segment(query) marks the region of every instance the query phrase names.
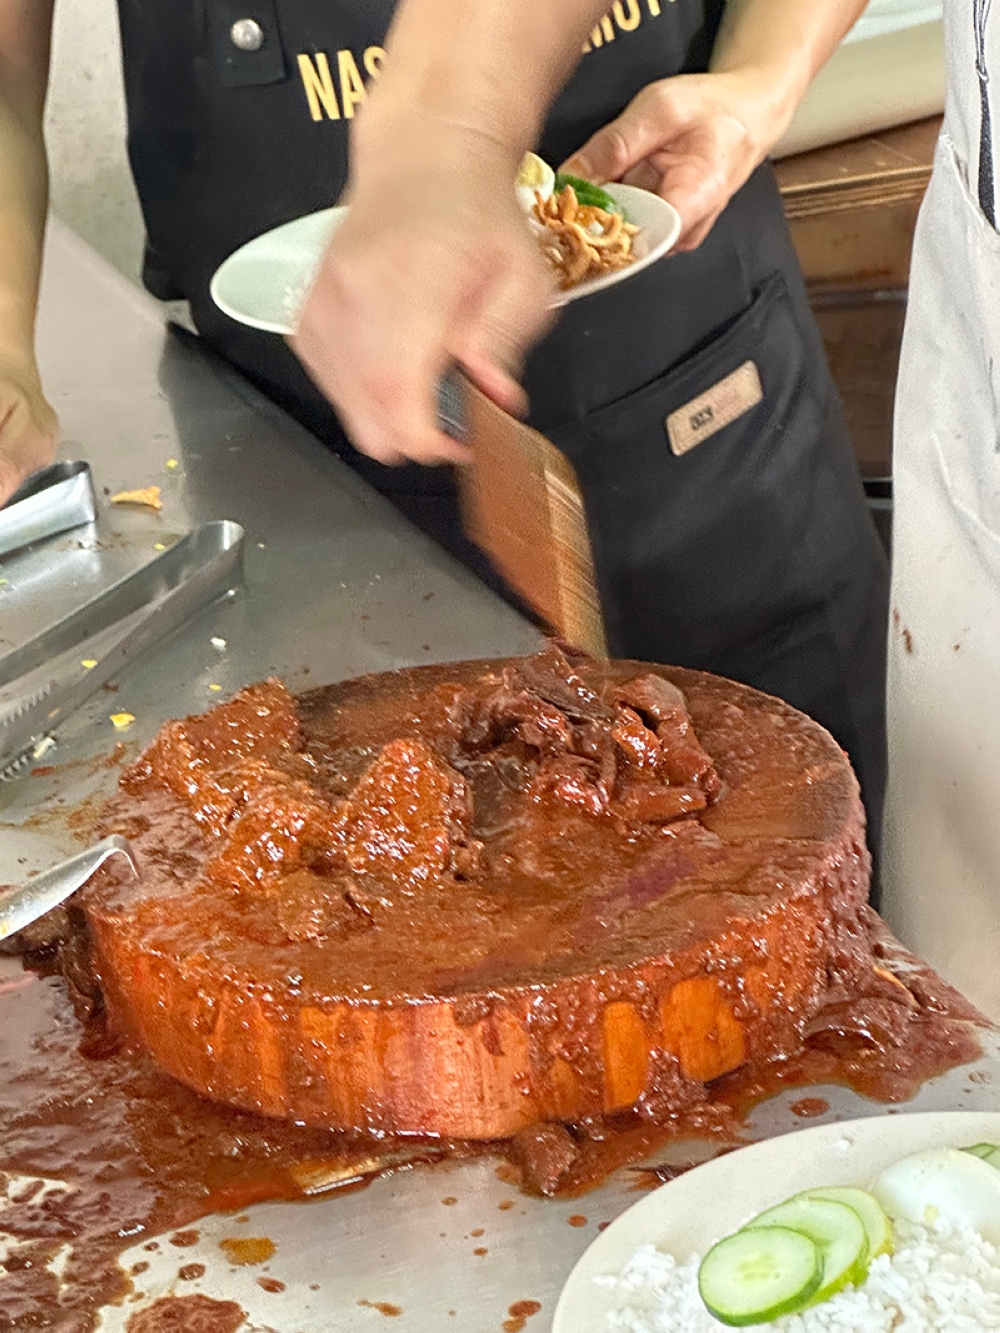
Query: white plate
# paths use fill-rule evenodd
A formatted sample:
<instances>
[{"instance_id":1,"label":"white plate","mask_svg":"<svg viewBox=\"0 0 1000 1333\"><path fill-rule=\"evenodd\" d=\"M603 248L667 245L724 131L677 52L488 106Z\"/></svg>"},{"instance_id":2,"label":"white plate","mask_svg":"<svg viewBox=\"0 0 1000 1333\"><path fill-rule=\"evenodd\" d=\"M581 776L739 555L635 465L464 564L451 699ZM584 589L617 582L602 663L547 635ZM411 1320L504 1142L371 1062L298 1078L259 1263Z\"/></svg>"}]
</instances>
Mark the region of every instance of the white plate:
<instances>
[{"instance_id":1,"label":"white plate","mask_svg":"<svg viewBox=\"0 0 1000 1333\"><path fill-rule=\"evenodd\" d=\"M1000 1142L1000 1113L934 1112L882 1116L821 1126L762 1142L704 1164L656 1190L619 1217L584 1253L569 1277L556 1308L552 1333L606 1333L606 1315L615 1305L615 1297L593 1281L596 1276L620 1272L637 1247L650 1242L683 1263L747 1221L752 1215L805 1189L828 1185L870 1186L883 1168L913 1151L940 1146L965 1147L981 1141Z\"/></svg>"},{"instance_id":2,"label":"white plate","mask_svg":"<svg viewBox=\"0 0 1000 1333\"><path fill-rule=\"evenodd\" d=\"M211 281L210 293L217 306L229 317L250 327L287 336L295 330L299 311L329 241L348 210L338 207L307 215L269 231L245 244L222 263ZM630 220L642 229L635 239L636 262L627 268L590 281L558 295L553 304L558 307L633 276L667 254L679 238L682 222L674 207L654 194L625 185L608 185L608 192L623 206Z\"/></svg>"},{"instance_id":3,"label":"white plate","mask_svg":"<svg viewBox=\"0 0 1000 1333\"><path fill-rule=\"evenodd\" d=\"M943 7L941 0L871 0L862 15L843 41L848 44L928 23L938 22L942 19Z\"/></svg>"}]
</instances>

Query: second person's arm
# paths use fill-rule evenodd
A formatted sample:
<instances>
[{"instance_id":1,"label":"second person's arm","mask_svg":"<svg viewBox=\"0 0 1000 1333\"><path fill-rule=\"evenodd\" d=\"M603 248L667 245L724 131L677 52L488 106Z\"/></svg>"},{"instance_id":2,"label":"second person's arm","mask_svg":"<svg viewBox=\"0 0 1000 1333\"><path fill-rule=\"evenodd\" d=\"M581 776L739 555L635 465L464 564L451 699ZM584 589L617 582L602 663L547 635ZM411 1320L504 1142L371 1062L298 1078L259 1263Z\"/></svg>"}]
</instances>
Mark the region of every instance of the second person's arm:
<instances>
[{"instance_id":1,"label":"second person's arm","mask_svg":"<svg viewBox=\"0 0 1000 1333\"><path fill-rule=\"evenodd\" d=\"M6 0L0 6L0 505L26 476L52 459L55 446L56 418L44 396L35 360L34 331L48 193L48 182L42 124L48 73L53 0Z\"/></svg>"}]
</instances>

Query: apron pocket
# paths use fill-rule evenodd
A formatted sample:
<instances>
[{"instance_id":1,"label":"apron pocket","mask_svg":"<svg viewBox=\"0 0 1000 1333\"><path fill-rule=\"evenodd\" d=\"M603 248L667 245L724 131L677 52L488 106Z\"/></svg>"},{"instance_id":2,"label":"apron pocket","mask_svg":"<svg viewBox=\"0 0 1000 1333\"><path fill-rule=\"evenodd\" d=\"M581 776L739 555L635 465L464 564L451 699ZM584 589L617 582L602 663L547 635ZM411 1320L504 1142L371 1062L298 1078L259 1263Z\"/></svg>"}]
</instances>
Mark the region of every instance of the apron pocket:
<instances>
[{"instance_id":1,"label":"apron pocket","mask_svg":"<svg viewBox=\"0 0 1000 1333\"><path fill-rule=\"evenodd\" d=\"M549 434L575 465L585 499L611 651L692 665L710 664L734 648L773 632L791 617L818 604L843 573L845 544L869 539L858 525L867 521L860 484L826 366L805 342L784 277L776 272L761 284L747 308L696 352L649 385Z\"/></svg>"}]
</instances>

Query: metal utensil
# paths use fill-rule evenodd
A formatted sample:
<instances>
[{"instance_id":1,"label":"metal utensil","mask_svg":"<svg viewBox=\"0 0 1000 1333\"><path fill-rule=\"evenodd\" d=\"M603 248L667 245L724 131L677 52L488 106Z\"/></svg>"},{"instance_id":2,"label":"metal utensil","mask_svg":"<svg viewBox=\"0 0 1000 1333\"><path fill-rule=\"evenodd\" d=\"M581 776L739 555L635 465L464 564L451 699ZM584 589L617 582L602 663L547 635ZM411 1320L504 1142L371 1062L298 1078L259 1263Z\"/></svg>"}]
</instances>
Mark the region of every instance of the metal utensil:
<instances>
[{"instance_id":1,"label":"metal utensil","mask_svg":"<svg viewBox=\"0 0 1000 1333\"><path fill-rule=\"evenodd\" d=\"M242 583L243 528L228 520L206 523L187 535L172 548L0 659L0 686L6 685L39 668L124 618L144 609L145 614L102 652L101 660L68 683L51 678L0 722L0 778L11 777L49 739L66 718L141 653L173 631L197 611Z\"/></svg>"},{"instance_id":2,"label":"metal utensil","mask_svg":"<svg viewBox=\"0 0 1000 1333\"><path fill-rule=\"evenodd\" d=\"M457 371L447 373L439 382L437 403L438 423L443 432L460 441L465 438L468 427L468 417L462 383Z\"/></svg>"},{"instance_id":3,"label":"metal utensil","mask_svg":"<svg viewBox=\"0 0 1000 1333\"><path fill-rule=\"evenodd\" d=\"M111 835L94 846L41 873L22 887L13 890L0 898L0 942L23 929L65 901L84 885L109 858L119 855L125 857L133 874L138 876L137 862L128 840L119 835Z\"/></svg>"},{"instance_id":4,"label":"metal utensil","mask_svg":"<svg viewBox=\"0 0 1000 1333\"><path fill-rule=\"evenodd\" d=\"M59 462L30 476L0 510L0 557L37 541L94 521L96 513L95 497L90 467L86 462Z\"/></svg>"}]
</instances>

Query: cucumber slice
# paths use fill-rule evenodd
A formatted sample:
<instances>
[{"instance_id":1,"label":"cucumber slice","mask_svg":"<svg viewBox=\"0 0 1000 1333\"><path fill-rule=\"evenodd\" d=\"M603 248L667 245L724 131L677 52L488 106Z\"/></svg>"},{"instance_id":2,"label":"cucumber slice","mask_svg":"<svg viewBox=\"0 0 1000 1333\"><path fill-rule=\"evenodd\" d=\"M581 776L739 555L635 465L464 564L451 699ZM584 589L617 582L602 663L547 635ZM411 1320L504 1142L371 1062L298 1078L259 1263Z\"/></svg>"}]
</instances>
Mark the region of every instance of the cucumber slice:
<instances>
[{"instance_id":1,"label":"cucumber slice","mask_svg":"<svg viewBox=\"0 0 1000 1333\"><path fill-rule=\"evenodd\" d=\"M818 1246L804 1233L776 1226L755 1230L743 1230L720 1240L708 1251L699 1268L698 1284L701 1297L710 1313L722 1323L738 1327L767 1322L806 1307L823 1279L823 1256Z\"/></svg>"},{"instance_id":2,"label":"cucumber slice","mask_svg":"<svg viewBox=\"0 0 1000 1333\"><path fill-rule=\"evenodd\" d=\"M857 1212L867 1233L869 1244L869 1260L884 1254L891 1254L894 1249L894 1240L891 1222L876 1198L869 1192L856 1187L831 1186L805 1191L805 1196L846 1204Z\"/></svg>"},{"instance_id":3,"label":"cucumber slice","mask_svg":"<svg viewBox=\"0 0 1000 1333\"><path fill-rule=\"evenodd\" d=\"M960 1150L966 1154L983 1160L995 1168L1000 1169L1000 1146L989 1143L980 1143Z\"/></svg>"},{"instance_id":4,"label":"cucumber slice","mask_svg":"<svg viewBox=\"0 0 1000 1333\"><path fill-rule=\"evenodd\" d=\"M965 1153L988 1161L992 1154L1000 1152L1000 1148L996 1145L988 1143L981 1143L962 1149Z\"/></svg>"},{"instance_id":5,"label":"cucumber slice","mask_svg":"<svg viewBox=\"0 0 1000 1333\"><path fill-rule=\"evenodd\" d=\"M807 1236L820 1248L823 1259L823 1273L820 1285L812 1299L812 1305L821 1302L847 1286L864 1280L869 1267L869 1243L866 1230L858 1213L845 1203L811 1198L801 1194L755 1217L745 1229L765 1229L776 1226L800 1231Z\"/></svg>"}]
</instances>

